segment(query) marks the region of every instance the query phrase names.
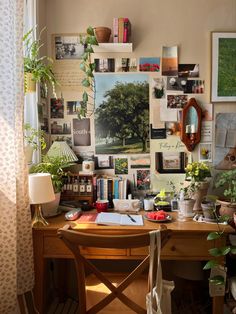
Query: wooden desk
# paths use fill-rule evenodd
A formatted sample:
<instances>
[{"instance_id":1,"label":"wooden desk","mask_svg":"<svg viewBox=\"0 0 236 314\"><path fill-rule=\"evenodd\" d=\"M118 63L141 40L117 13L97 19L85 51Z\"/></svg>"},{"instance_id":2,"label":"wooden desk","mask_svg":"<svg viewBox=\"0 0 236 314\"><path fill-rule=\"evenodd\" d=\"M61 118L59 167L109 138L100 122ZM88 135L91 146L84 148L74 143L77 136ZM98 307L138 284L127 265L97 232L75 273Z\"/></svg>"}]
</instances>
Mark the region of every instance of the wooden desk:
<instances>
[{"instance_id":1,"label":"wooden desk","mask_svg":"<svg viewBox=\"0 0 236 314\"><path fill-rule=\"evenodd\" d=\"M161 253L162 260L177 260L202 261L210 259L208 251L211 247L223 245L225 241L225 237L216 241L207 241L206 239L209 232L218 230L216 224L199 223L195 222L190 219L185 222L178 222L176 219L176 213L171 213L173 218L172 222L166 224L168 228L173 231L171 238L165 246ZM45 263L45 259L50 258L73 258L73 256L64 244L57 236L57 229L62 227L69 222L64 220L64 214L60 216L48 219L49 225L45 227L35 228L33 230L34 258L35 272L35 284L34 293L36 306L40 314L44 314L44 297L45 283L44 279ZM73 229L77 229L81 231L86 231L90 233L108 234L123 234L142 233L159 228L160 224L151 222L144 220L144 226L99 226L95 224L79 224L75 221L69 223ZM84 255L93 259L141 259L147 253L147 248L126 250L103 249L83 248ZM223 297L213 298L213 314L223 314ZM234 230L228 225L225 230L227 234Z\"/></svg>"}]
</instances>

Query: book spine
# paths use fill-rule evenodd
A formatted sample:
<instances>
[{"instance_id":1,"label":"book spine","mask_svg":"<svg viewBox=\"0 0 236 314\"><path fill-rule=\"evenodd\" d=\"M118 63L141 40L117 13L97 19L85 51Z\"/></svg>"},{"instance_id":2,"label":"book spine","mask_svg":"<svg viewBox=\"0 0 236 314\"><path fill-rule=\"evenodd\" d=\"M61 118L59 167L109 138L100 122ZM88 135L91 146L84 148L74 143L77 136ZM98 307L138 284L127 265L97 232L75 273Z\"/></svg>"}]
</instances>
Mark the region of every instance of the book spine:
<instances>
[{"instance_id":1,"label":"book spine","mask_svg":"<svg viewBox=\"0 0 236 314\"><path fill-rule=\"evenodd\" d=\"M121 43L123 42L124 28L124 19L122 18L118 18L118 42Z\"/></svg>"},{"instance_id":2,"label":"book spine","mask_svg":"<svg viewBox=\"0 0 236 314\"><path fill-rule=\"evenodd\" d=\"M124 197L124 189L123 191L124 187L124 183L123 179L119 181L119 199L123 199Z\"/></svg>"},{"instance_id":3,"label":"book spine","mask_svg":"<svg viewBox=\"0 0 236 314\"><path fill-rule=\"evenodd\" d=\"M108 194L109 208L112 208L113 206L113 181L112 179L108 179Z\"/></svg>"},{"instance_id":4,"label":"book spine","mask_svg":"<svg viewBox=\"0 0 236 314\"><path fill-rule=\"evenodd\" d=\"M108 199L108 179L106 178L104 178L103 182L104 186L103 191L103 199L106 200Z\"/></svg>"},{"instance_id":5,"label":"book spine","mask_svg":"<svg viewBox=\"0 0 236 314\"><path fill-rule=\"evenodd\" d=\"M92 180L93 190L93 202L96 202L97 198L97 178L95 175Z\"/></svg>"},{"instance_id":6,"label":"book spine","mask_svg":"<svg viewBox=\"0 0 236 314\"><path fill-rule=\"evenodd\" d=\"M119 199L119 180L118 179L114 179L114 197L115 199Z\"/></svg>"},{"instance_id":7,"label":"book spine","mask_svg":"<svg viewBox=\"0 0 236 314\"><path fill-rule=\"evenodd\" d=\"M127 179L125 179L127 178L123 179L123 199L127 199Z\"/></svg>"},{"instance_id":8,"label":"book spine","mask_svg":"<svg viewBox=\"0 0 236 314\"><path fill-rule=\"evenodd\" d=\"M100 200L100 179L101 181L100 177L98 180L97 178L97 200Z\"/></svg>"},{"instance_id":9,"label":"book spine","mask_svg":"<svg viewBox=\"0 0 236 314\"><path fill-rule=\"evenodd\" d=\"M113 18L113 41L114 43L118 43L118 18Z\"/></svg>"},{"instance_id":10,"label":"book spine","mask_svg":"<svg viewBox=\"0 0 236 314\"><path fill-rule=\"evenodd\" d=\"M104 198L104 180L102 177L100 180L100 200L103 200Z\"/></svg>"},{"instance_id":11,"label":"book spine","mask_svg":"<svg viewBox=\"0 0 236 314\"><path fill-rule=\"evenodd\" d=\"M130 32L130 23L128 18L124 18L124 26L123 39L123 43L127 43L129 42Z\"/></svg>"}]
</instances>

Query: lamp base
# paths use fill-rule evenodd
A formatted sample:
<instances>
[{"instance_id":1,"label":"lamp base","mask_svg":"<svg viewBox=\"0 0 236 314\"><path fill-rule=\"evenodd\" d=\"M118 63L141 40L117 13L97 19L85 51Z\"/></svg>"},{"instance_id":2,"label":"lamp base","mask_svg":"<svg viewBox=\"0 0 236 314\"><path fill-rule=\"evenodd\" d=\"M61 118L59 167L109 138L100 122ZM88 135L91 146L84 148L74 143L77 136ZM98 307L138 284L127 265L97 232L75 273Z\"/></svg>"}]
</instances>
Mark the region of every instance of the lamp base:
<instances>
[{"instance_id":1,"label":"lamp base","mask_svg":"<svg viewBox=\"0 0 236 314\"><path fill-rule=\"evenodd\" d=\"M43 218L42 214L41 205L37 204L34 205L35 209L34 216L32 220L32 227L35 226L47 226L49 223Z\"/></svg>"}]
</instances>

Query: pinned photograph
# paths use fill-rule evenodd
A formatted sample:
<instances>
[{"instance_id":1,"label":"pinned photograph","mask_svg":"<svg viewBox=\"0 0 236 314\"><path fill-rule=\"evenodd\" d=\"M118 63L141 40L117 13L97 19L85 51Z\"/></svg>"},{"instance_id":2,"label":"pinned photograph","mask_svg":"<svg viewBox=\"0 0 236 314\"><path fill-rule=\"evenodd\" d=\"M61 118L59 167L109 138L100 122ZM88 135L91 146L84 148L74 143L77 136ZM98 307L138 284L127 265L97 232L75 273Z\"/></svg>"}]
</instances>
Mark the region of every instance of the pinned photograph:
<instances>
[{"instance_id":1,"label":"pinned photograph","mask_svg":"<svg viewBox=\"0 0 236 314\"><path fill-rule=\"evenodd\" d=\"M199 161L206 161L211 162L212 160L212 143L199 143Z\"/></svg>"},{"instance_id":2,"label":"pinned photograph","mask_svg":"<svg viewBox=\"0 0 236 314\"><path fill-rule=\"evenodd\" d=\"M128 158L115 158L115 174L128 174Z\"/></svg>"},{"instance_id":3,"label":"pinned photograph","mask_svg":"<svg viewBox=\"0 0 236 314\"><path fill-rule=\"evenodd\" d=\"M79 109L81 105L80 106L80 101L67 101L67 115L73 115L77 114Z\"/></svg>"},{"instance_id":4,"label":"pinned photograph","mask_svg":"<svg viewBox=\"0 0 236 314\"><path fill-rule=\"evenodd\" d=\"M162 77L157 77L159 78L153 78L152 83L153 81L153 98L158 99L164 98L165 96L166 83L166 79Z\"/></svg>"},{"instance_id":5,"label":"pinned photograph","mask_svg":"<svg viewBox=\"0 0 236 314\"><path fill-rule=\"evenodd\" d=\"M119 58L115 59L115 71L118 72L136 72L137 70L137 62L136 58Z\"/></svg>"},{"instance_id":6,"label":"pinned photograph","mask_svg":"<svg viewBox=\"0 0 236 314\"><path fill-rule=\"evenodd\" d=\"M166 134L169 136L173 135L178 136L182 135L181 134L181 123L179 122L166 122L165 124L166 130Z\"/></svg>"},{"instance_id":7,"label":"pinned photograph","mask_svg":"<svg viewBox=\"0 0 236 314\"><path fill-rule=\"evenodd\" d=\"M90 119L87 118L79 120L80 119L73 119L73 132L74 146L89 146L91 145L90 126Z\"/></svg>"},{"instance_id":8,"label":"pinned photograph","mask_svg":"<svg viewBox=\"0 0 236 314\"><path fill-rule=\"evenodd\" d=\"M71 134L71 122L63 122L53 121L51 124L51 134Z\"/></svg>"},{"instance_id":9,"label":"pinned photograph","mask_svg":"<svg viewBox=\"0 0 236 314\"><path fill-rule=\"evenodd\" d=\"M150 170L137 170L137 189L140 190L149 190L150 188Z\"/></svg>"},{"instance_id":10,"label":"pinned photograph","mask_svg":"<svg viewBox=\"0 0 236 314\"><path fill-rule=\"evenodd\" d=\"M157 152L156 155L156 168L157 172L162 173L185 173L186 155L186 153L182 152Z\"/></svg>"},{"instance_id":11,"label":"pinned photograph","mask_svg":"<svg viewBox=\"0 0 236 314\"><path fill-rule=\"evenodd\" d=\"M178 48L177 46L167 47L164 46L162 49L162 75L165 76L178 76Z\"/></svg>"},{"instance_id":12,"label":"pinned photograph","mask_svg":"<svg viewBox=\"0 0 236 314\"><path fill-rule=\"evenodd\" d=\"M130 167L135 169L136 168L150 168L150 162L151 164L150 155L140 155L142 156L138 155L140 156L131 156L130 165Z\"/></svg>"},{"instance_id":13,"label":"pinned photograph","mask_svg":"<svg viewBox=\"0 0 236 314\"><path fill-rule=\"evenodd\" d=\"M188 99L187 95L167 95L167 108L174 109L182 109L187 103Z\"/></svg>"},{"instance_id":14,"label":"pinned photograph","mask_svg":"<svg viewBox=\"0 0 236 314\"><path fill-rule=\"evenodd\" d=\"M187 82L187 79L175 77L167 77L167 90L174 91L183 92L185 90Z\"/></svg>"},{"instance_id":15,"label":"pinned photograph","mask_svg":"<svg viewBox=\"0 0 236 314\"><path fill-rule=\"evenodd\" d=\"M58 118L64 119L64 100L61 98L51 98L50 105L50 117L53 118L60 119Z\"/></svg>"},{"instance_id":16,"label":"pinned photograph","mask_svg":"<svg viewBox=\"0 0 236 314\"><path fill-rule=\"evenodd\" d=\"M189 78L195 77L199 77L199 64L179 64L178 67L178 76L180 77L184 77L186 78L191 77Z\"/></svg>"},{"instance_id":17,"label":"pinned photograph","mask_svg":"<svg viewBox=\"0 0 236 314\"><path fill-rule=\"evenodd\" d=\"M94 59L95 65L95 72L103 72L101 73L108 72L115 72L115 59L111 58L108 58L104 59Z\"/></svg>"},{"instance_id":18,"label":"pinned photograph","mask_svg":"<svg viewBox=\"0 0 236 314\"><path fill-rule=\"evenodd\" d=\"M51 144L55 141L61 141L65 142L64 141L71 147L72 147L72 137L70 136L51 135L50 140L51 138Z\"/></svg>"},{"instance_id":19,"label":"pinned photograph","mask_svg":"<svg viewBox=\"0 0 236 314\"><path fill-rule=\"evenodd\" d=\"M204 93L205 89L205 84L204 80L187 80L186 85L184 89L184 93L189 94L200 94Z\"/></svg>"},{"instance_id":20,"label":"pinned photograph","mask_svg":"<svg viewBox=\"0 0 236 314\"><path fill-rule=\"evenodd\" d=\"M139 69L140 71L153 72L159 72L160 70L160 58L158 57L141 57L139 60Z\"/></svg>"},{"instance_id":21,"label":"pinned photograph","mask_svg":"<svg viewBox=\"0 0 236 314\"><path fill-rule=\"evenodd\" d=\"M95 169L112 169L113 167L113 157L111 156L95 156Z\"/></svg>"},{"instance_id":22,"label":"pinned photograph","mask_svg":"<svg viewBox=\"0 0 236 314\"><path fill-rule=\"evenodd\" d=\"M85 50L83 45L80 42L80 37L78 34L77 36L73 35L59 36L59 35L54 37L55 51L55 58L56 60L73 59L82 59L82 56Z\"/></svg>"}]
</instances>

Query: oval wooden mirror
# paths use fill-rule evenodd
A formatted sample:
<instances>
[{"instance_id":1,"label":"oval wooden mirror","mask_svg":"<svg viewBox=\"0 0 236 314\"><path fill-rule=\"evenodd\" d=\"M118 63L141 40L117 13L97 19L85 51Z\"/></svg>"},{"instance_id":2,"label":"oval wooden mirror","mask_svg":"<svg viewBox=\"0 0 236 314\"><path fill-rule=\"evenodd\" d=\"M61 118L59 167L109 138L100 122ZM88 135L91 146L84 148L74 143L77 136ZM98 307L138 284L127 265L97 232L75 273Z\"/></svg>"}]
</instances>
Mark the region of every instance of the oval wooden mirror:
<instances>
[{"instance_id":1,"label":"oval wooden mirror","mask_svg":"<svg viewBox=\"0 0 236 314\"><path fill-rule=\"evenodd\" d=\"M201 138L201 126L202 114L202 110L196 101L195 98L191 98L183 109L182 113L181 130L181 140L186 146L188 150L189 151L193 151L196 145L200 142Z\"/></svg>"}]
</instances>

